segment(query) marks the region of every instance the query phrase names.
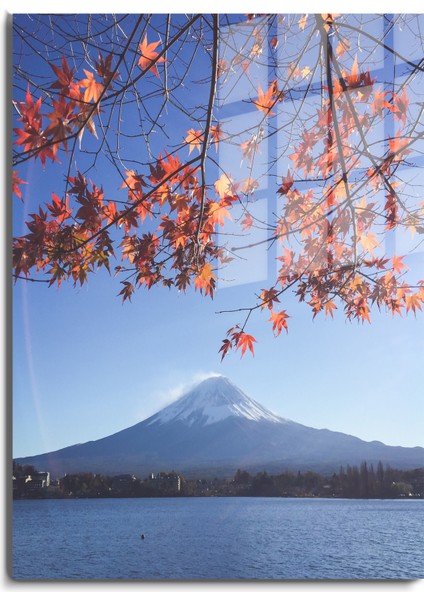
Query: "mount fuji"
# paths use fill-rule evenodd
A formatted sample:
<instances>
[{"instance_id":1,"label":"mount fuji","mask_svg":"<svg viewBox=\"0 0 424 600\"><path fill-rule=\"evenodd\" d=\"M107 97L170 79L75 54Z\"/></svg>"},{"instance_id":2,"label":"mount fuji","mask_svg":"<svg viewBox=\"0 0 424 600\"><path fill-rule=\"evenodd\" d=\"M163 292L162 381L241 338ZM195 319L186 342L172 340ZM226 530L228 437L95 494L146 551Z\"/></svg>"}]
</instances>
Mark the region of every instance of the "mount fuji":
<instances>
[{"instance_id":1,"label":"mount fuji","mask_svg":"<svg viewBox=\"0 0 424 600\"><path fill-rule=\"evenodd\" d=\"M324 429L311 428L278 416L249 397L225 377L215 376L205 380L178 400L138 424L101 439L71 446L50 453L14 459L20 464L33 464L38 470L49 471L59 477L66 473L93 472L105 474L132 473L142 477L153 471L174 470L186 476L213 476L233 474L237 468L275 472L287 469L311 469L322 472L330 472L348 464L357 465L364 461L374 465L380 461L396 468L416 468L424 466L424 447L411 448L388 446L378 441L366 442L353 436Z\"/></svg>"}]
</instances>

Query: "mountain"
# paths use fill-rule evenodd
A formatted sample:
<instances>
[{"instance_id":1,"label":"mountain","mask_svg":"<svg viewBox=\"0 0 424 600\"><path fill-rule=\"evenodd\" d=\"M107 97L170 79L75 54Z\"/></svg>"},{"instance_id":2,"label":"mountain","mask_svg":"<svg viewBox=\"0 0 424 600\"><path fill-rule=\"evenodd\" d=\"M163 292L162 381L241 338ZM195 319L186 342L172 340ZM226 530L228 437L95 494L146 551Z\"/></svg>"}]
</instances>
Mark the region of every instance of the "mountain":
<instances>
[{"instance_id":1,"label":"mountain","mask_svg":"<svg viewBox=\"0 0 424 600\"><path fill-rule=\"evenodd\" d=\"M49 471L59 477L65 473L94 472L105 474L132 473L141 477L160 470L175 470L187 476L233 474L237 468L274 472L286 469L311 469L322 472L330 472L348 464L357 465L364 461L374 465L380 461L395 468L415 468L424 466L424 447L409 448L388 446L378 441L366 442L356 437L324 429L311 428L278 416L250 398L225 377L218 376L207 379L176 401L142 422L99 440L71 446L41 455L17 458L17 463L34 465L38 470Z\"/></svg>"}]
</instances>

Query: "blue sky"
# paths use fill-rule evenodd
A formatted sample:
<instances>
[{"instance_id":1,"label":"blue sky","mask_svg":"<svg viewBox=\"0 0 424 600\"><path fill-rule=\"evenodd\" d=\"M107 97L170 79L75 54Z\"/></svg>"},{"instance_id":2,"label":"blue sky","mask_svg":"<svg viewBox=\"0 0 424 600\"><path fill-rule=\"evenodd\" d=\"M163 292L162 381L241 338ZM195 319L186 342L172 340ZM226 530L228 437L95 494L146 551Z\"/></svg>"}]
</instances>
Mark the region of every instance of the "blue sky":
<instances>
[{"instance_id":1,"label":"blue sky","mask_svg":"<svg viewBox=\"0 0 424 600\"><path fill-rule=\"evenodd\" d=\"M424 445L422 422L422 370L424 351L424 324L422 318L395 319L376 314L371 325L345 324L342 314L333 320L318 317L313 323L309 311L294 302L289 303L288 313L292 315L289 334L275 338L259 314L249 330L258 338L255 356L228 355L221 364L218 349L227 327L234 322L233 315L216 315L214 311L240 306L254 289L248 285L218 291L214 302L194 294L181 295L161 289L138 293L131 304L122 305L116 294L118 287L106 276L97 276L84 288L76 290L65 284L58 290L26 283L18 283L14 289L14 456L31 455L102 437L131 425L149 416L177 397L185 388L211 373L222 373L230 378L249 395L280 415L313 427L327 428L355 435L367 440L377 439L391 445Z\"/></svg>"},{"instance_id":2,"label":"blue sky","mask_svg":"<svg viewBox=\"0 0 424 600\"><path fill-rule=\"evenodd\" d=\"M104 273L97 274L81 289L63 283L59 290L42 285L20 282L13 287L13 456L28 456L106 436L146 418L173 400L188 387L210 374L223 373L256 400L282 416L313 427L326 428L393 445L424 445L422 395L422 373L424 353L424 320L421 313L398 319L375 313L371 324L346 323L343 314L336 314L334 320L319 317L313 321L309 310L289 295L284 306L291 316L289 334L275 339L264 314L254 314L247 330L259 340L253 356L228 355L221 364L218 351L227 329L239 321L239 315L217 312L250 305L258 288L265 286L273 268L272 260L257 255L250 258L251 282L244 271L234 285L220 286L213 301L191 292L185 295L159 288L135 293L132 303L123 304L117 295L120 290L117 280ZM19 175L30 184L23 189L24 197L49 200L50 191L63 175L42 172L29 164ZM20 234L26 210L18 204L14 216L16 233ZM423 273L423 253L408 257L411 268Z\"/></svg>"}]
</instances>

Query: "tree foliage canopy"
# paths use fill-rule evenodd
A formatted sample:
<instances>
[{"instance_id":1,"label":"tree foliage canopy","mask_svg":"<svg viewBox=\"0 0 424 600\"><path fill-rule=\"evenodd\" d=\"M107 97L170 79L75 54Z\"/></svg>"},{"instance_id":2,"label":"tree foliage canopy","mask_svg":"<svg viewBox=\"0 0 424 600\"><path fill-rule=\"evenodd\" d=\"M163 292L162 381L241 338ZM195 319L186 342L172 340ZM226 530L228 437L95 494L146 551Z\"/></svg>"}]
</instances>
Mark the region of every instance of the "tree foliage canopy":
<instances>
[{"instance_id":1,"label":"tree foliage canopy","mask_svg":"<svg viewBox=\"0 0 424 600\"><path fill-rule=\"evenodd\" d=\"M15 279L42 281L60 286L65 279L82 286L99 268L114 272L120 279L122 301L130 300L137 288L159 285L184 291L190 287L212 298L217 286L236 278L241 263L260 252L273 259L275 278L269 287L259 288L253 304L241 310L242 320L228 331L221 348L223 358L230 349L254 352L255 338L247 332L252 311L263 311L276 337L289 326L283 298L290 292L310 307L313 316L343 310L349 320L369 321L373 305L394 315L423 310L424 281L407 260L421 246L424 229L424 205L421 188L423 89L424 58L421 15L194 15L37 15L14 17L14 102L13 191L19 202L25 200L24 163L33 163L52 179L51 197L35 200L38 209L27 216L26 233L14 238L13 263ZM410 239L409 250L401 254L399 239ZM249 264L254 278L255 261Z\"/></svg>"}]
</instances>

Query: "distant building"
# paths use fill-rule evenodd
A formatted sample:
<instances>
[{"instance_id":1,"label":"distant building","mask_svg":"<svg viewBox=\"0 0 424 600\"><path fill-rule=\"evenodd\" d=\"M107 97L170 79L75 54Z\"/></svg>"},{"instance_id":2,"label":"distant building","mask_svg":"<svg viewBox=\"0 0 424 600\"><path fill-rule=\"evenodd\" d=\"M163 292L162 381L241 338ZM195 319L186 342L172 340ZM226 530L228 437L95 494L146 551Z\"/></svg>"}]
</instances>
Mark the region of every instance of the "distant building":
<instances>
[{"instance_id":1,"label":"distant building","mask_svg":"<svg viewBox=\"0 0 424 600\"><path fill-rule=\"evenodd\" d=\"M28 475L25 480L25 489L29 491L34 491L49 487L50 483L50 472L39 472L32 475Z\"/></svg>"},{"instance_id":2,"label":"distant building","mask_svg":"<svg viewBox=\"0 0 424 600\"><path fill-rule=\"evenodd\" d=\"M30 495L50 486L50 472L40 472L24 475L13 476L13 490L14 496L26 495Z\"/></svg>"},{"instance_id":3,"label":"distant building","mask_svg":"<svg viewBox=\"0 0 424 600\"><path fill-rule=\"evenodd\" d=\"M167 473L162 472L156 474L156 475L152 473L148 478L146 484L151 488L165 492L171 492L173 493L181 491L181 479L179 475L173 472Z\"/></svg>"}]
</instances>

